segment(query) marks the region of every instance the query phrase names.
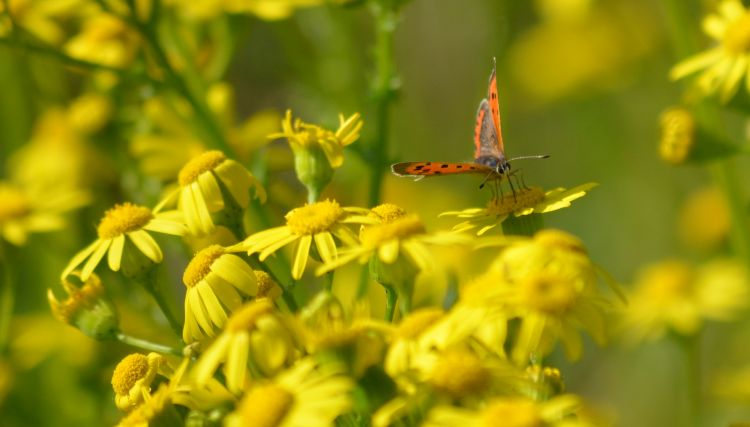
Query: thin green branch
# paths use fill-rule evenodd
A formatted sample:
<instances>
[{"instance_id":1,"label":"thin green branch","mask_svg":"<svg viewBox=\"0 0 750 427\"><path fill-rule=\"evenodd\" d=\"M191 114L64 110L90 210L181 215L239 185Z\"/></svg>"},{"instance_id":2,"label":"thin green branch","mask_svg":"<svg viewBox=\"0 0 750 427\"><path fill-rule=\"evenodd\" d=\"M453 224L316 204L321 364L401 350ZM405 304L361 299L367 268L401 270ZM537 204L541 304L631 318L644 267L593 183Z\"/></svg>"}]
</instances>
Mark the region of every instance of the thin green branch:
<instances>
[{"instance_id":1,"label":"thin green branch","mask_svg":"<svg viewBox=\"0 0 750 427\"><path fill-rule=\"evenodd\" d=\"M164 345L155 343L142 339L130 336L122 332L118 332L115 337L119 341L125 344L138 348L163 354L170 354L178 356L183 356L183 352L179 349Z\"/></svg>"}]
</instances>

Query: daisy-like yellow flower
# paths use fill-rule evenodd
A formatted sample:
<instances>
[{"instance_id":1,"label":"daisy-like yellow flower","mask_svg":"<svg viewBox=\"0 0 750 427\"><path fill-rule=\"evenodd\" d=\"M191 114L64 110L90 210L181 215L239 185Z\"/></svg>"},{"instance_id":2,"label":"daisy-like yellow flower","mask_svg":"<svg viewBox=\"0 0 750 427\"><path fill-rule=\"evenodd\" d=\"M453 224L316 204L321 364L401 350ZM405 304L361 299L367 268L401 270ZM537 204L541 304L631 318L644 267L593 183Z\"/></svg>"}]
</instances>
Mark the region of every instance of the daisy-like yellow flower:
<instances>
[{"instance_id":1,"label":"daisy-like yellow flower","mask_svg":"<svg viewBox=\"0 0 750 427\"><path fill-rule=\"evenodd\" d=\"M80 0L57 0L49 1L27 0L8 0L0 3L0 15L8 14L12 16L15 23L41 40L56 46L65 36L65 20L78 15L84 2ZM9 21L6 25L5 19L0 19L0 34L4 35L11 30Z\"/></svg>"},{"instance_id":2,"label":"daisy-like yellow flower","mask_svg":"<svg viewBox=\"0 0 750 427\"><path fill-rule=\"evenodd\" d=\"M225 427L255 426L276 427L321 426L332 426L336 417L348 411L352 406L351 393L354 387L353 381L342 374L343 370L335 365L322 365L310 359L304 359L297 362L294 366L280 374L270 381L257 383L245 393L236 410L225 418Z\"/></svg>"},{"instance_id":3,"label":"daisy-like yellow flower","mask_svg":"<svg viewBox=\"0 0 750 427\"><path fill-rule=\"evenodd\" d=\"M696 268L677 260L666 261L645 268L637 280L622 319L626 335L634 342L661 338L669 330L681 335L692 335L698 332L705 320L728 321L736 319L742 310L747 309L750 290L747 271L740 263L733 260L724 259L713 261Z\"/></svg>"},{"instance_id":4,"label":"daisy-like yellow flower","mask_svg":"<svg viewBox=\"0 0 750 427\"><path fill-rule=\"evenodd\" d=\"M677 222L678 228L678 234L682 242L691 248L710 252L720 247L726 241L731 229L731 217L730 208L725 194L718 187L711 186L698 189L690 195L682 204Z\"/></svg>"},{"instance_id":5,"label":"daisy-like yellow flower","mask_svg":"<svg viewBox=\"0 0 750 427\"><path fill-rule=\"evenodd\" d=\"M357 237L347 224L366 224L375 222L368 217L366 209L354 207L341 207L335 200L326 200L294 209L285 214L286 225L269 229L253 234L240 243L234 246L231 250L246 250L249 254L258 253L261 261L281 248L296 241L293 257L292 276L295 280L301 278L307 265L313 240L323 262L330 262L336 260L338 256L338 251L334 236L349 246L357 244Z\"/></svg>"},{"instance_id":6,"label":"daisy-like yellow flower","mask_svg":"<svg viewBox=\"0 0 750 427\"><path fill-rule=\"evenodd\" d=\"M510 214L516 217L538 213L546 213L569 207L571 202L584 196L591 189L599 184L593 183L588 183L569 189L559 188L545 192L538 187L516 189L514 194L508 194L491 199L486 208L472 208L459 211L450 211L441 213L440 216L451 216L468 220L453 226L453 231L460 232L477 229L477 235L481 235L501 224Z\"/></svg>"},{"instance_id":7,"label":"daisy-like yellow flower","mask_svg":"<svg viewBox=\"0 0 750 427\"><path fill-rule=\"evenodd\" d=\"M243 306L232 314L221 333L200 357L194 369L196 384L206 384L220 366L225 377L228 389L237 394L243 390L248 379L248 362L252 364L259 372L267 375L276 373L296 357L297 351L296 339L285 319L275 312L272 303L266 299L258 299Z\"/></svg>"},{"instance_id":8,"label":"daisy-like yellow flower","mask_svg":"<svg viewBox=\"0 0 750 427\"><path fill-rule=\"evenodd\" d=\"M429 249L429 245L446 245L465 244L470 241L469 237L456 233L427 233L425 226L417 215L409 214L395 217L390 221L365 227L360 231L360 242L340 253L338 259L327 262L315 271L319 275L356 260L363 264L373 257L386 264L394 264L400 257L404 257L420 270L435 270L436 262Z\"/></svg>"},{"instance_id":9,"label":"daisy-like yellow flower","mask_svg":"<svg viewBox=\"0 0 750 427\"><path fill-rule=\"evenodd\" d=\"M581 399L573 395L561 395L540 403L528 398L518 397L497 398L490 401L481 409L475 410L450 406L439 406L432 409L424 425L430 427L486 427L500 425L510 427L531 427L538 426L557 427L593 426L589 421L576 418L576 414L582 407Z\"/></svg>"},{"instance_id":10,"label":"daisy-like yellow flower","mask_svg":"<svg viewBox=\"0 0 750 427\"><path fill-rule=\"evenodd\" d=\"M250 189L254 190L254 196L264 202L266 198L265 190L246 168L236 161L229 159L221 151L213 150L204 152L191 160L180 170L178 179L179 188L166 197L159 206L169 205L174 199L178 198L177 208L184 214L191 235L203 235L212 231L215 226L211 214L221 211L232 202L224 199L225 190L231 197L232 201L241 209L245 209L250 203Z\"/></svg>"},{"instance_id":11,"label":"daisy-like yellow flower","mask_svg":"<svg viewBox=\"0 0 750 427\"><path fill-rule=\"evenodd\" d=\"M430 307L413 311L403 318L393 333L392 337L384 363L384 368L387 373L393 377L410 369L412 359L419 353L427 348L423 343L421 338L424 334L428 330L442 319L446 314L442 309Z\"/></svg>"},{"instance_id":12,"label":"daisy-like yellow flower","mask_svg":"<svg viewBox=\"0 0 750 427\"><path fill-rule=\"evenodd\" d=\"M670 72L671 79L676 80L701 71L701 75L697 79L698 86L705 95L712 95L718 93L722 102L727 102L734 96L744 80L746 85L746 90L750 90L750 80L748 76L750 61L750 13L745 7L740 0L722 0L718 5L718 13L714 13L705 17L702 24L704 32L719 44L715 47L687 59L674 66Z\"/></svg>"},{"instance_id":13,"label":"daisy-like yellow flower","mask_svg":"<svg viewBox=\"0 0 750 427\"><path fill-rule=\"evenodd\" d=\"M148 231L174 235L182 235L188 232L179 213L174 211L158 212L145 207L126 202L122 204L118 204L106 211L97 228L98 239L90 245L75 255L64 270L61 276L65 277L82 264L81 278L85 282L106 254L109 268L114 271L119 271L123 266L123 273L129 276L140 274L148 264L145 260L135 261L132 259L144 256L153 263L160 263L163 258L163 254L158 244ZM124 257L125 251L133 251L132 256Z\"/></svg>"},{"instance_id":14,"label":"daisy-like yellow flower","mask_svg":"<svg viewBox=\"0 0 750 427\"><path fill-rule=\"evenodd\" d=\"M4 181L0 181L0 236L12 244L20 246L25 244L29 234L54 231L64 228L65 224L63 213L80 207L88 202L89 198L86 192L73 189L60 189L54 192L36 191Z\"/></svg>"},{"instance_id":15,"label":"daisy-like yellow flower","mask_svg":"<svg viewBox=\"0 0 750 427\"><path fill-rule=\"evenodd\" d=\"M170 375L170 379L168 383L160 385L155 393L143 393L143 401L118 422L117 427L146 427L150 425L177 425L181 420L177 417L176 412L168 410L175 401L182 378L187 368L189 360L185 359L177 369Z\"/></svg>"},{"instance_id":16,"label":"daisy-like yellow flower","mask_svg":"<svg viewBox=\"0 0 750 427\"><path fill-rule=\"evenodd\" d=\"M308 191L308 203L317 202L321 193L332 177L334 168L340 167L343 163L343 148L357 140L363 123L358 113L346 118L340 114L340 126L336 132L325 129L315 125L305 123L298 119L292 121L291 110L288 110L281 124L282 132L269 135L269 138L284 138L288 140L294 154L295 170L298 180L305 185Z\"/></svg>"},{"instance_id":17,"label":"daisy-like yellow flower","mask_svg":"<svg viewBox=\"0 0 750 427\"><path fill-rule=\"evenodd\" d=\"M282 132L269 135L269 138L286 138L295 152L312 147L321 147L331 167L336 168L343 164L343 147L351 144L358 139L363 123L358 112L347 118L339 114L339 128L334 132L315 125L306 123L298 118L293 121L291 109L287 111L282 123Z\"/></svg>"},{"instance_id":18,"label":"daisy-like yellow flower","mask_svg":"<svg viewBox=\"0 0 750 427\"><path fill-rule=\"evenodd\" d=\"M131 410L144 401L144 396L150 394L152 384L162 364L166 363L164 356L154 353L149 353L147 356L139 353L134 353L127 356L120 361L113 372L111 383L115 394L115 401L116 405L120 410L127 411Z\"/></svg>"},{"instance_id":19,"label":"daisy-like yellow flower","mask_svg":"<svg viewBox=\"0 0 750 427\"><path fill-rule=\"evenodd\" d=\"M499 307L511 318L519 318L521 322L513 349L513 360L524 366L532 354L544 355L550 352L558 338L562 343L568 357L574 360L580 357L582 350L582 343L577 329L582 328L588 331L597 342L603 343L606 339L604 314L610 303L597 289L597 269L588 256L581 242L573 236L558 230L544 230L537 233L534 237L511 245L500 254L482 280L486 289L485 304Z\"/></svg>"},{"instance_id":20,"label":"daisy-like yellow flower","mask_svg":"<svg viewBox=\"0 0 750 427\"><path fill-rule=\"evenodd\" d=\"M222 327L226 324L228 316L242 305L244 299L255 296L258 291L258 283L255 272L238 256L227 253L225 249L218 245L212 245L198 252L188 265L183 276L183 281L187 289L185 300L185 322L183 330L183 340L187 344L215 336Z\"/></svg>"}]
</instances>

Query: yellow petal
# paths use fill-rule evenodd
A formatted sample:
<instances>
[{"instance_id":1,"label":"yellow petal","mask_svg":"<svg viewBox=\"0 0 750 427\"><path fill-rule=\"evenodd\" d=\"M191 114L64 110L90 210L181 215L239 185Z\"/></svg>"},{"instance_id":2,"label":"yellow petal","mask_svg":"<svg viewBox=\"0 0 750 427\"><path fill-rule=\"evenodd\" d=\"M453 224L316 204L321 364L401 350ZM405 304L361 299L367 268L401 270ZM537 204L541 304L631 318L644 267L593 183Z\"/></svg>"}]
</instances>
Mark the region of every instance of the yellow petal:
<instances>
[{"instance_id":1,"label":"yellow petal","mask_svg":"<svg viewBox=\"0 0 750 427\"><path fill-rule=\"evenodd\" d=\"M292 270L292 277L296 280L300 279L304 272L309 256L309 252L312 240L312 236L307 235L301 237L297 243L294 253L294 260Z\"/></svg>"},{"instance_id":2,"label":"yellow petal","mask_svg":"<svg viewBox=\"0 0 750 427\"><path fill-rule=\"evenodd\" d=\"M99 263L102 259L106 253L111 243L111 240L98 240L98 246L92 254L84 266L81 273L81 280L86 281Z\"/></svg>"},{"instance_id":3,"label":"yellow petal","mask_svg":"<svg viewBox=\"0 0 750 427\"><path fill-rule=\"evenodd\" d=\"M334 241L332 235L328 232L322 232L314 235L315 244L319 254L323 262L329 262L333 260L337 257L337 249Z\"/></svg>"},{"instance_id":4,"label":"yellow petal","mask_svg":"<svg viewBox=\"0 0 750 427\"><path fill-rule=\"evenodd\" d=\"M273 253L280 248L299 239L311 236L299 236L292 234L290 234L278 241L273 243L261 251L258 258L262 261L266 259L269 255Z\"/></svg>"},{"instance_id":5,"label":"yellow petal","mask_svg":"<svg viewBox=\"0 0 750 427\"><path fill-rule=\"evenodd\" d=\"M513 358L516 362L524 364L528 362L529 355L537 351L544 328L545 320L543 316L532 314L523 318L516 342L513 349Z\"/></svg>"},{"instance_id":6,"label":"yellow petal","mask_svg":"<svg viewBox=\"0 0 750 427\"><path fill-rule=\"evenodd\" d=\"M249 190L254 181L250 173L239 163L233 160L227 160L215 168L215 172L235 200L242 208L246 208L249 204Z\"/></svg>"},{"instance_id":7,"label":"yellow petal","mask_svg":"<svg viewBox=\"0 0 750 427\"><path fill-rule=\"evenodd\" d=\"M210 274L205 279L208 283L221 304L227 309L229 315L242 305L242 297L236 288L230 283L215 274Z\"/></svg>"},{"instance_id":8,"label":"yellow petal","mask_svg":"<svg viewBox=\"0 0 750 427\"><path fill-rule=\"evenodd\" d=\"M199 175L197 182L199 190L203 196L207 208L209 212L215 212L224 208L224 202L221 191L215 176L210 172L206 172Z\"/></svg>"},{"instance_id":9,"label":"yellow petal","mask_svg":"<svg viewBox=\"0 0 750 427\"><path fill-rule=\"evenodd\" d=\"M61 277L63 279L66 277L88 257L91 255L101 242L102 241L98 239L76 254L71 260L62 272Z\"/></svg>"},{"instance_id":10,"label":"yellow petal","mask_svg":"<svg viewBox=\"0 0 750 427\"><path fill-rule=\"evenodd\" d=\"M249 337L247 333L241 333L235 335L227 356L227 360L224 371L226 377L228 389L235 393L241 392L246 378L249 347L250 349Z\"/></svg>"},{"instance_id":11,"label":"yellow petal","mask_svg":"<svg viewBox=\"0 0 750 427\"><path fill-rule=\"evenodd\" d=\"M149 233L143 230L137 230L126 234L139 250L147 257L155 263L160 263L163 259L163 254L158 244Z\"/></svg>"},{"instance_id":12,"label":"yellow petal","mask_svg":"<svg viewBox=\"0 0 750 427\"><path fill-rule=\"evenodd\" d=\"M240 257L233 255L226 254L221 256L213 262L211 269L214 273L231 284L233 286L241 290L245 294L249 296L254 296L257 292L257 279L252 269Z\"/></svg>"},{"instance_id":13,"label":"yellow petal","mask_svg":"<svg viewBox=\"0 0 750 427\"><path fill-rule=\"evenodd\" d=\"M677 80L700 70L706 68L722 59L724 55L723 48L714 48L689 58L679 63L672 68L670 72L670 79Z\"/></svg>"},{"instance_id":14,"label":"yellow petal","mask_svg":"<svg viewBox=\"0 0 750 427\"><path fill-rule=\"evenodd\" d=\"M220 329L225 323L228 318L224 309L210 285L208 281L204 280L195 285L195 287L203 303L207 313L212 323Z\"/></svg>"},{"instance_id":15,"label":"yellow petal","mask_svg":"<svg viewBox=\"0 0 750 427\"><path fill-rule=\"evenodd\" d=\"M722 102L728 102L735 94L740 85L742 79L748 68L748 61L746 55L741 55L736 60L731 69L727 75L721 90L720 98Z\"/></svg>"},{"instance_id":16,"label":"yellow petal","mask_svg":"<svg viewBox=\"0 0 750 427\"><path fill-rule=\"evenodd\" d=\"M399 253L399 248L400 244L398 239L392 239L380 246L378 250L378 254L380 259L387 264L395 262L398 257Z\"/></svg>"},{"instance_id":17,"label":"yellow petal","mask_svg":"<svg viewBox=\"0 0 750 427\"><path fill-rule=\"evenodd\" d=\"M727 28L727 22L723 19L716 15L712 14L707 16L702 23L702 27L705 33L717 40L721 40L724 36L725 32Z\"/></svg>"},{"instance_id":18,"label":"yellow petal","mask_svg":"<svg viewBox=\"0 0 750 427\"><path fill-rule=\"evenodd\" d=\"M120 269L122 256L125 243L125 235L119 235L113 239L112 244L109 250L108 255L108 262L109 268L113 271L119 271Z\"/></svg>"},{"instance_id":19,"label":"yellow petal","mask_svg":"<svg viewBox=\"0 0 750 427\"><path fill-rule=\"evenodd\" d=\"M192 314L205 335L210 336L214 336L215 334L207 313L198 291L195 286L187 290L186 297L188 304L186 311Z\"/></svg>"},{"instance_id":20,"label":"yellow petal","mask_svg":"<svg viewBox=\"0 0 750 427\"><path fill-rule=\"evenodd\" d=\"M226 352L234 337L233 335L223 334L216 339L207 350L203 353L196 364L194 373L196 383L203 385L210 380L218 367L225 358Z\"/></svg>"}]
</instances>

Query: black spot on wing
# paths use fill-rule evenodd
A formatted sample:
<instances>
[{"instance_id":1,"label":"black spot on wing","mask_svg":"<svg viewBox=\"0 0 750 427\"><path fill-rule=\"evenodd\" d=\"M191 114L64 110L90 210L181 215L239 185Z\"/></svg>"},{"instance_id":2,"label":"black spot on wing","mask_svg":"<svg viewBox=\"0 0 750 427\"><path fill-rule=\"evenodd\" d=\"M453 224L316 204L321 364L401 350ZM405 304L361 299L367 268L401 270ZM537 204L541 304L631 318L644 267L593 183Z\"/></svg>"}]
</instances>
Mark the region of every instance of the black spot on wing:
<instances>
[{"instance_id":1,"label":"black spot on wing","mask_svg":"<svg viewBox=\"0 0 750 427\"><path fill-rule=\"evenodd\" d=\"M450 166L447 164L441 164L441 166L439 167L443 168L447 168Z\"/></svg>"},{"instance_id":2,"label":"black spot on wing","mask_svg":"<svg viewBox=\"0 0 750 427\"><path fill-rule=\"evenodd\" d=\"M415 165L415 170L420 170L425 166L423 165L417 165L416 167Z\"/></svg>"}]
</instances>

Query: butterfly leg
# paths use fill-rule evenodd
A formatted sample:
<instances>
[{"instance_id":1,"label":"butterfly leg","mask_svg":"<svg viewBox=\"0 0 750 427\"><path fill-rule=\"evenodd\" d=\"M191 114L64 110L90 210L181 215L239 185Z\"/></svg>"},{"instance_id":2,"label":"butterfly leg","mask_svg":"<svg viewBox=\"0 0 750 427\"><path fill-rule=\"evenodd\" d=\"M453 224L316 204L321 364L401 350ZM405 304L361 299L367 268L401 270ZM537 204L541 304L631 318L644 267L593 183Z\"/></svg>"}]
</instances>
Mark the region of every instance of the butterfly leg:
<instances>
[{"instance_id":1,"label":"butterfly leg","mask_svg":"<svg viewBox=\"0 0 750 427\"><path fill-rule=\"evenodd\" d=\"M510 187L513 195L514 201L515 202L517 202L517 197L516 192L511 179L510 175L507 175L509 184Z\"/></svg>"}]
</instances>

